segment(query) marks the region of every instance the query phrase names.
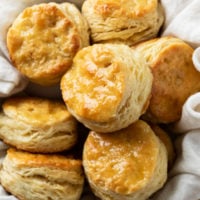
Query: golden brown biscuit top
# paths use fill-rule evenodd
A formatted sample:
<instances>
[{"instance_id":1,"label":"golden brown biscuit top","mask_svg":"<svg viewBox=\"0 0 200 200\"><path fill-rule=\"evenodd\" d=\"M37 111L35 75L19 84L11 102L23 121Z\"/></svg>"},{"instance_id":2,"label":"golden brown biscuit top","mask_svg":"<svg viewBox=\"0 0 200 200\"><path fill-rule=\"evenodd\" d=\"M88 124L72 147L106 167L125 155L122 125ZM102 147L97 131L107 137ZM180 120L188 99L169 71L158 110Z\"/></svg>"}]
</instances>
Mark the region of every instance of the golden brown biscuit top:
<instances>
[{"instance_id":1,"label":"golden brown biscuit top","mask_svg":"<svg viewBox=\"0 0 200 200\"><path fill-rule=\"evenodd\" d=\"M108 121L114 119L119 108L119 106L124 97L125 91L129 80L128 76L133 73L131 71L134 66L134 63L132 59L132 52L128 47L124 45L119 45L100 44L87 47L81 50L76 54L72 67L63 77L61 81L61 86L63 98L66 103L70 109L80 116L86 119L93 120L100 122Z\"/></svg>"},{"instance_id":2,"label":"golden brown biscuit top","mask_svg":"<svg viewBox=\"0 0 200 200\"><path fill-rule=\"evenodd\" d=\"M47 167L53 169L57 169L75 171L81 171L82 169L82 164L81 160L76 160L71 157L63 156L59 155L47 154L34 154L23 151L20 151L13 148L10 148L7 152L7 156L9 160L11 160L16 166L21 167L31 167L29 168L36 167Z\"/></svg>"},{"instance_id":3,"label":"golden brown biscuit top","mask_svg":"<svg viewBox=\"0 0 200 200\"><path fill-rule=\"evenodd\" d=\"M93 183L112 191L123 194L129 194L140 189L144 187L145 185L152 177L155 169L159 151L158 140L154 134L152 130L144 121L138 121L127 128L117 132L110 134L98 134L94 132L90 132L85 144L84 148L84 165L86 169L89 176L92 177Z\"/></svg>"},{"instance_id":4,"label":"golden brown biscuit top","mask_svg":"<svg viewBox=\"0 0 200 200\"><path fill-rule=\"evenodd\" d=\"M66 107L63 102L39 98L25 97L14 97L7 99L3 104L3 110L6 115L11 118L22 121L26 123L31 124L37 126L42 126L51 125L62 122L72 119L71 115L68 111Z\"/></svg>"},{"instance_id":5,"label":"golden brown biscuit top","mask_svg":"<svg viewBox=\"0 0 200 200\"><path fill-rule=\"evenodd\" d=\"M154 11L157 7L157 0L135 0L137 1L129 0L89 0L94 6L94 11L104 17L121 17L134 18L141 17L150 12Z\"/></svg>"},{"instance_id":6,"label":"golden brown biscuit top","mask_svg":"<svg viewBox=\"0 0 200 200\"><path fill-rule=\"evenodd\" d=\"M64 73L71 64L73 56L77 52L81 44L81 40L77 28L67 15L54 3L50 3L48 4L41 4L26 8L16 19L10 28L7 35L7 44L11 59L16 67L24 74L34 80L34 78L40 76L44 78L52 73L53 78L52 83L60 76L60 73ZM44 83L42 84L47 84L42 80Z\"/></svg>"},{"instance_id":7,"label":"golden brown biscuit top","mask_svg":"<svg viewBox=\"0 0 200 200\"><path fill-rule=\"evenodd\" d=\"M200 90L200 74L195 68L192 61L193 48L186 43L182 40L178 38L168 36L168 37L157 38L141 43L133 48L141 54L151 68L152 73L154 78L152 90L152 95L148 109L147 118L155 122L162 123L171 123L176 121L180 119L181 115L182 107L187 98L192 94Z\"/></svg>"}]
</instances>

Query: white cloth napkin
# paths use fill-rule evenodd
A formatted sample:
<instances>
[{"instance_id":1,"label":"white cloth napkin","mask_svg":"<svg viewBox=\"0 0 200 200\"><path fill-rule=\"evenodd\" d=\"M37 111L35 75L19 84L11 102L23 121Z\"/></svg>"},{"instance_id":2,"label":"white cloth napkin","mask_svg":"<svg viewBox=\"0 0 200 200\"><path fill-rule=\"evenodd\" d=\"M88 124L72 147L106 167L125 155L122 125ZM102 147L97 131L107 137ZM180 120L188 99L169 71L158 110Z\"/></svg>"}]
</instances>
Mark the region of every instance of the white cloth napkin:
<instances>
[{"instance_id":1,"label":"white cloth napkin","mask_svg":"<svg viewBox=\"0 0 200 200\"><path fill-rule=\"evenodd\" d=\"M25 87L27 82L25 78L11 65L9 61L4 58L4 57L0 55L0 97L4 97L9 96L13 94L23 90Z\"/></svg>"},{"instance_id":2,"label":"white cloth napkin","mask_svg":"<svg viewBox=\"0 0 200 200\"><path fill-rule=\"evenodd\" d=\"M170 35L178 37L184 40L192 46L196 48L200 46L200 1L198 0L161 0L162 5L164 9L165 15L165 22L163 31L162 35Z\"/></svg>"}]
</instances>

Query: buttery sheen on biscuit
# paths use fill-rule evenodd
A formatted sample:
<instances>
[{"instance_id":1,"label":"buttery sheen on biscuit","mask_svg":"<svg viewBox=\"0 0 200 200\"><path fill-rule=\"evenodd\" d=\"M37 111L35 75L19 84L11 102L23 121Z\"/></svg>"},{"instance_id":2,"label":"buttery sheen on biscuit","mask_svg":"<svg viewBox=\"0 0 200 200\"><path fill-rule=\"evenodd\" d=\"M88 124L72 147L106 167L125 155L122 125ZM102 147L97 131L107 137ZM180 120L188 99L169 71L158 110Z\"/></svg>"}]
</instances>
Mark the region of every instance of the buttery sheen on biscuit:
<instances>
[{"instance_id":1,"label":"buttery sheen on biscuit","mask_svg":"<svg viewBox=\"0 0 200 200\"><path fill-rule=\"evenodd\" d=\"M200 73L195 68L192 61L193 48L179 38L169 37L163 37L154 39L141 43L133 48L137 53L141 55L143 59L147 62L153 74L153 80L152 95L148 109L145 115L145 119L157 123L171 123L176 121L180 119L183 105L187 98L192 94L200 90Z\"/></svg>"},{"instance_id":2,"label":"buttery sheen on biscuit","mask_svg":"<svg viewBox=\"0 0 200 200\"><path fill-rule=\"evenodd\" d=\"M109 134L104 133L104 134L97 133L93 131L90 132L84 146L83 153L83 165L86 176L93 191L100 199L105 200L121 199L126 200L146 200L155 192L162 187L166 180L167 176L167 153L164 145L154 133L148 124L143 121L139 120L125 129Z\"/></svg>"},{"instance_id":3,"label":"buttery sheen on biscuit","mask_svg":"<svg viewBox=\"0 0 200 200\"><path fill-rule=\"evenodd\" d=\"M91 37L94 43L106 42L119 43L125 43L129 45L132 45L141 41L156 37L164 20L164 16L159 0L143 0L145 1L137 0L85 0L82 7L82 12L88 22L89 26L91 30Z\"/></svg>"},{"instance_id":4,"label":"buttery sheen on biscuit","mask_svg":"<svg viewBox=\"0 0 200 200\"><path fill-rule=\"evenodd\" d=\"M46 155L38 154L34 154L21 151L14 149L9 149L5 158L3 161L3 166L0 173L0 177L2 186L9 192L15 196L20 200L79 200L83 189L84 179L81 160L75 160L74 158L65 156L45 154Z\"/></svg>"},{"instance_id":5,"label":"buttery sheen on biscuit","mask_svg":"<svg viewBox=\"0 0 200 200\"><path fill-rule=\"evenodd\" d=\"M4 142L13 146L20 149L32 152L39 152L43 153L50 152L56 152L66 150L72 147L77 141L77 122L75 118L69 113L64 103L60 101L46 99L33 97L10 97L2 104L3 110L0 115L0 137Z\"/></svg>"},{"instance_id":6,"label":"buttery sheen on biscuit","mask_svg":"<svg viewBox=\"0 0 200 200\"><path fill-rule=\"evenodd\" d=\"M53 85L59 82L61 77L71 65L73 58L77 51L85 46L89 45L89 41L88 26L86 21L83 17L78 9L73 4L67 3L57 4L52 2L50 3L45 3L34 5L25 9L22 13L19 14L8 31L7 36L7 45L11 60L16 68L33 82L43 85Z\"/></svg>"},{"instance_id":7,"label":"buttery sheen on biscuit","mask_svg":"<svg viewBox=\"0 0 200 200\"><path fill-rule=\"evenodd\" d=\"M149 101L152 84L152 75L149 68L137 55L133 53L132 49L126 45L120 44L95 44L95 45L83 48L78 52L74 58L73 64L72 66L61 79L61 87L62 95L70 113L86 126L92 130L99 132L112 132L128 126L139 118L146 110Z\"/></svg>"}]
</instances>

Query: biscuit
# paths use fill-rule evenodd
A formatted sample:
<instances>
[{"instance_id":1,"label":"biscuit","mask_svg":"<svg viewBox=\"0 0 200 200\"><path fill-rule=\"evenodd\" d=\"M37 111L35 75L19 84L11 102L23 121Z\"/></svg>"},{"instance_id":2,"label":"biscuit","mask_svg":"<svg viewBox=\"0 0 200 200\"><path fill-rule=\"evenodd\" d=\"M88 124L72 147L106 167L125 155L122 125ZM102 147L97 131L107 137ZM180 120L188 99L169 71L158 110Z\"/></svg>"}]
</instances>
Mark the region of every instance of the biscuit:
<instances>
[{"instance_id":1,"label":"biscuit","mask_svg":"<svg viewBox=\"0 0 200 200\"><path fill-rule=\"evenodd\" d=\"M182 107L187 98L192 94L200 90L200 73L195 68L192 61L193 48L179 38L169 37L156 38L139 44L132 48L137 52L147 63L151 69L153 76L153 80L152 95L148 109L145 114L143 119L156 123L171 123L179 120L181 116Z\"/></svg>"},{"instance_id":2,"label":"biscuit","mask_svg":"<svg viewBox=\"0 0 200 200\"><path fill-rule=\"evenodd\" d=\"M86 176L91 187L95 195L99 197L103 200L121 199L126 200L146 200L155 192L162 187L166 180L167 176L167 153L164 145L154 133L148 124L143 121L139 120L125 129L110 134L102 133L98 133L91 131L84 145L83 154L83 165Z\"/></svg>"},{"instance_id":3,"label":"biscuit","mask_svg":"<svg viewBox=\"0 0 200 200\"><path fill-rule=\"evenodd\" d=\"M9 149L5 158L3 161L3 165L2 169L0 173L0 177L2 186L9 192L15 196L20 200L57 200L55 199L64 200L79 200L83 189L84 179L81 160L75 160L74 158L67 156L54 155L46 154L34 154L13 149Z\"/></svg>"},{"instance_id":4,"label":"biscuit","mask_svg":"<svg viewBox=\"0 0 200 200\"><path fill-rule=\"evenodd\" d=\"M59 82L61 77L67 70L71 66L72 60L77 51L84 47L89 45L89 39L88 26L86 21L78 9L73 4L67 3L57 4L52 2L50 3L45 3L34 5L24 9L24 11L18 15L9 29L7 35L7 45L10 57L13 64L20 72L30 79L31 81L41 85L54 85Z\"/></svg>"},{"instance_id":5,"label":"biscuit","mask_svg":"<svg viewBox=\"0 0 200 200\"><path fill-rule=\"evenodd\" d=\"M138 58L128 46L123 44L95 44L95 45L84 48L78 52L74 58L73 64L72 66L61 79L61 91L63 99L65 102L70 113L88 128L98 132L112 132L128 126L139 118L146 110L150 97L152 82L152 75L149 68L146 64L142 62L142 59Z\"/></svg>"},{"instance_id":6,"label":"biscuit","mask_svg":"<svg viewBox=\"0 0 200 200\"><path fill-rule=\"evenodd\" d=\"M13 146L20 149L32 152L39 152L43 153L52 152L56 152L66 150L70 148L76 144L77 140L77 122L75 118L68 112L66 107L63 102L55 100L50 100L42 98L30 97L11 97L6 99L2 106L3 110L0 115L0 137L4 142Z\"/></svg>"},{"instance_id":7,"label":"biscuit","mask_svg":"<svg viewBox=\"0 0 200 200\"><path fill-rule=\"evenodd\" d=\"M167 150L168 156L168 169L170 169L173 165L175 158L176 154L175 156L175 151L174 146L172 140L173 139L169 136L168 132L159 126L155 124L150 124L151 127L154 132L158 137L164 144Z\"/></svg>"},{"instance_id":8,"label":"biscuit","mask_svg":"<svg viewBox=\"0 0 200 200\"><path fill-rule=\"evenodd\" d=\"M82 12L88 22L89 26L91 30L91 38L94 43L103 43L107 42L114 43L124 43L130 45L132 45L141 41L156 37L160 28L163 24L164 18L163 10L158 0L142 1L138 0L132 1L134 0L85 0L82 7Z\"/></svg>"}]
</instances>

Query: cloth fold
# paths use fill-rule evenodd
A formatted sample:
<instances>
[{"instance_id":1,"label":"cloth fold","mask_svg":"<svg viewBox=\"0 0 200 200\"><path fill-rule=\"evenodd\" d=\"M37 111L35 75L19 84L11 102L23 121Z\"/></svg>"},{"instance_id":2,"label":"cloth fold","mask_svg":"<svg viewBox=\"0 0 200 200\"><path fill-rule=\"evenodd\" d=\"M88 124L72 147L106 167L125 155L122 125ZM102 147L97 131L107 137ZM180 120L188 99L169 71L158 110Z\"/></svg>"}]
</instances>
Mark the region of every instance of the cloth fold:
<instances>
[{"instance_id":1,"label":"cloth fold","mask_svg":"<svg viewBox=\"0 0 200 200\"><path fill-rule=\"evenodd\" d=\"M200 47L196 48L193 54L193 58L192 56L193 62L197 70L200 71Z\"/></svg>"},{"instance_id":2,"label":"cloth fold","mask_svg":"<svg viewBox=\"0 0 200 200\"><path fill-rule=\"evenodd\" d=\"M25 77L24 77L8 62L5 58L0 56L0 97L4 97L9 96L15 93L22 91L26 86L28 82Z\"/></svg>"},{"instance_id":3,"label":"cloth fold","mask_svg":"<svg viewBox=\"0 0 200 200\"><path fill-rule=\"evenodd\" d=\"M199 129L200 127L200 92L199 92L190 96L187 100L183 106L182 113L182 115L180 121L176 123L176 124L174 127L174 131L177 133L184 133L192 130Z\"/></svg>"},{"instance_id":4,"label":"cloth fold","mask_svg":"<svg viewBox=\"0 0 200 200\"><path fill-rule=\"evenodd\" d=\"M200 46L200 28L199 24L200 20L200 1L198 0L161 0L162 5L164 9L165 15L165 23L163 29L162 36L171 35L179 38L185 41L195 48Z\"/></svg>"}]
</instances>

